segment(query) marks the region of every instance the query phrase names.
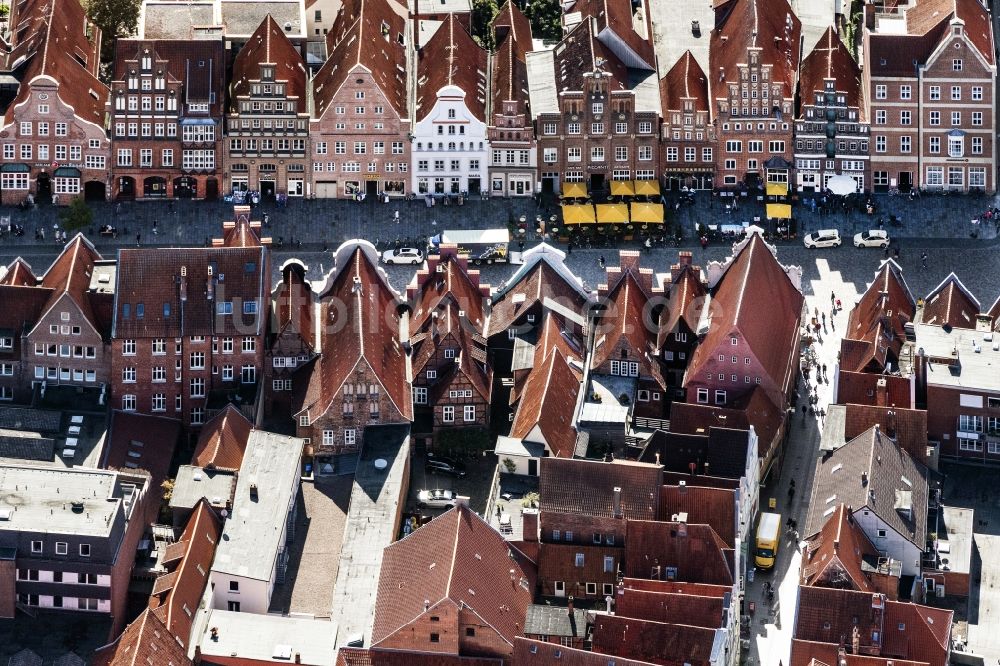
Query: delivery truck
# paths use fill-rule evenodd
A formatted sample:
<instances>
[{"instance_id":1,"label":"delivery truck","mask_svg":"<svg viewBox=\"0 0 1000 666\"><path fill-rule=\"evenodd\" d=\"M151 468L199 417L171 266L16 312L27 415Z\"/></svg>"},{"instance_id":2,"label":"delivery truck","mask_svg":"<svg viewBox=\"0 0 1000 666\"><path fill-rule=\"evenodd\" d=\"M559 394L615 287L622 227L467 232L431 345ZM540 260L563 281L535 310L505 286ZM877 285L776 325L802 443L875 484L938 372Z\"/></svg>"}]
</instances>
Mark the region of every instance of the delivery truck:
<instances>
[{"instance_id":1,"label":"delivery truck","mask_svg":"<svg viewBox=\"0 0 1000 666\"><path fill-rule=\"evenodd\" d=\"M452 244L457 245L460 253L467 254L471 262L476 265L484 264L504 263L509 260L508 256L510 240L510 235L508 229L488 229L484 230L461 230L443 231L429 239L428 254L437 254L441 244Z\"/></svg>"}]
</instances>

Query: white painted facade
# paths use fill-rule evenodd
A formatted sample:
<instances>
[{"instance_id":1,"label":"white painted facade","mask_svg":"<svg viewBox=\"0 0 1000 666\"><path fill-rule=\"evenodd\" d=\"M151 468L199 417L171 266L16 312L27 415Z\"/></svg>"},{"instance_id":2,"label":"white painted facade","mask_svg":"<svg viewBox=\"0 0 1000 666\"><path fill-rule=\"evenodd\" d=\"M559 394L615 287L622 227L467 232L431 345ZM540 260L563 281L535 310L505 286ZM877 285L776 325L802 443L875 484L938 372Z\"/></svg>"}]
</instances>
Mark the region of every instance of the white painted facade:
<instances>
[{"instance_id":1,"label":"white painted facade","mask_svg":"<svg viewBox=\"0 0 1000 666\"><path fill-rule=\"evenodd\" d=\"M476 194L489 186L487 178L490 155L486 123L475 117L465 102L466 92L454 85L446 85L437 92L437 100L428 114L416 123L412 142L411 187L416 194Z\"/></svg>"},{"instance_id":2,"label":"white painted facade","mask_svg":"<svg viewBox=\"0 0 1000 666\"><path fill-rule=\"evenodd\" d=\"M853 515L859 525L876 549L901 563L903 575L912 575L919 576L922 551L906 537L898 532L882 519L866 505L855 510Z\"/></svg>"}]
</instances>

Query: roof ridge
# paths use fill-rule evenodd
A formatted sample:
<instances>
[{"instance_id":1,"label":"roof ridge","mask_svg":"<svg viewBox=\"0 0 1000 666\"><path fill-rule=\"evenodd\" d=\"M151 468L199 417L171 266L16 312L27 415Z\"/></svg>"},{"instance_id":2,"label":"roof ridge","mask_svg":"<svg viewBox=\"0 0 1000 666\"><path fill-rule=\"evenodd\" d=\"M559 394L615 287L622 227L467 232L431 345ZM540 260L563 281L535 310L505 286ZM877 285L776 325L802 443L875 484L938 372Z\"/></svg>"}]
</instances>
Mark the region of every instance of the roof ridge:
<instances>
[{"instance_id":1,"label":"roof ridge","mask_svg":"<svg viewBox=\"0 0 1000 666\"><path fill-rule=\"evenodd\" d=\"M454 578L456 561L458 553L459 537L461 526L462 511L459 505L452 510L456 512L455 529L451 560L447 582L444 597L450 599L451 595L451 586Z\"/></svg>"}]
</instances>

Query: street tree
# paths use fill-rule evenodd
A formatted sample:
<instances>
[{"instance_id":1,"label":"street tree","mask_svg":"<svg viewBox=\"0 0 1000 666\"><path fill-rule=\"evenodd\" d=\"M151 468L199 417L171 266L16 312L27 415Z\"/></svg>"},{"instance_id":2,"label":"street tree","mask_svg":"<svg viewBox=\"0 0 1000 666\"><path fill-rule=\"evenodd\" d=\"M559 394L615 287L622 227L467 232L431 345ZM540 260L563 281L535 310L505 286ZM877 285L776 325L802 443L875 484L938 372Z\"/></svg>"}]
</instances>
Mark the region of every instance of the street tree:
<instances>
[{"instance_id":1,"label":"street tree","mask_svg":"<svg viewBox=\"0 0 1000 666\"><path fill-rule=\"evenodd\" d=\"M113 59L116 39L130 37L136 33L140 8L140 0L88 0L87 5L88 17L101 29L102 35L101 51L102 61L108 62Z\"/></svg>"}]
</instances>

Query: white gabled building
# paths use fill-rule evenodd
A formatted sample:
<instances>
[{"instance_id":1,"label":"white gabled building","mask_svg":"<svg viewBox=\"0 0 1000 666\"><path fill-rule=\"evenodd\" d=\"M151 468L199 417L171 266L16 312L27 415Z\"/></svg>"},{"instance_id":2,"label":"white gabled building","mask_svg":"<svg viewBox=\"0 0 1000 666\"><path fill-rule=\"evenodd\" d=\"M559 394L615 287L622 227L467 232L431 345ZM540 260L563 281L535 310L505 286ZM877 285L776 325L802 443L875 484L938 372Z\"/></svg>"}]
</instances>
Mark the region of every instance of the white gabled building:
<instances>
[{"instance_id":1,"label":"white gabled building","mask_svg":"<svg viewBox=\"0 0 1000 666\"><path fill-rule=\"evenodd\" d=\"M437 29L426 44L418 50L417 83L412 151L411 188L417 194L478 194L488 186L489 145L487 139L486 114L488 55L472 38L452 13Z\"/></svg>"}]
</instances>

